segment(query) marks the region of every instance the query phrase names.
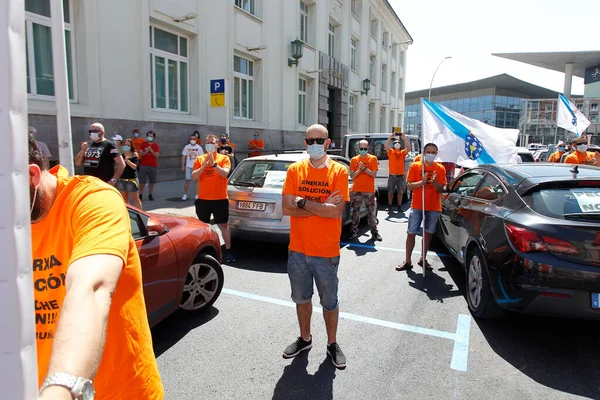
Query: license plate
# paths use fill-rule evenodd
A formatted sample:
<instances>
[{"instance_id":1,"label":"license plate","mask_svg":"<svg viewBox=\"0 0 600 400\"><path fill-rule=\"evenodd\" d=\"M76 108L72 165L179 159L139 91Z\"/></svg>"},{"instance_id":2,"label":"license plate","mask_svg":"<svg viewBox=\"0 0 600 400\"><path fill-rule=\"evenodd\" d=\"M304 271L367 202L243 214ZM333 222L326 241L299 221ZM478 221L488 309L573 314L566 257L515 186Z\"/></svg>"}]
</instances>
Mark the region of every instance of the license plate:
<instances>
[{"instance_id":1,"label":"license plate","mask_svg":"<svg viewBox=\"0 0 600 400\"><path fill-rule=\"evenodd\" d=\"M600 293L592 293L592 308L596 309L600 309Z\"/></svg>"},{"instance_id":2,"label":"license plate","mask_svg":"<svg viewBox=\"0 0 600 400\"><path fill-rule=\"evenodd\" d=\"M261 211L265 211L267 203L251 202L243 201L239 201L237 204L237 208L240 209L244 210Z\"/></svg>"}]
</instances>

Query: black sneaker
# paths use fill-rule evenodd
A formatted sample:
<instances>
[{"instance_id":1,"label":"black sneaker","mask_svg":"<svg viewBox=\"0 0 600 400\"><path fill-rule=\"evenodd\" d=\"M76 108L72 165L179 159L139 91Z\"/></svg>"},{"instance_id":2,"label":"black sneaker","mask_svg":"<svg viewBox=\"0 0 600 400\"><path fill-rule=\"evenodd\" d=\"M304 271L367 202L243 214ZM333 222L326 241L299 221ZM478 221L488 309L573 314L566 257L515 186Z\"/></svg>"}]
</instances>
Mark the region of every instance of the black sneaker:
<instances>
[{"instance_id":1,"label":"black sneaker","mask_svg":"<svg viewBox=\"0 0 600 400\"><path fill-rule=\"evenodd\" d=\"M372 231L372 238L377 241L382 241L382 238L378 232L379 231Z\"/></svg>"},{"instance_id":2,"label":"black sneaker","mask_svg":"<svg viewBox=\"0 0 600 400\"><path fill-rule=\"evenodd\" d=\"M154 201L153 195L151 194L149 194L148 198L150 201Z\"/></svg>"},{"instance_id":3,"label":"black sneaker","mask_svg":"<svg viewBox=\"0 0 600 400\"><path fill-rule=\"evenodd\" d=\"M336 342L327 346L327 352L331 357L332 362L335 367L339 369L343 369L346 368L346 358L342 351L340 347Z\"/></svg>"},{"instance_id":4,"label":"black sneaker","mask_svg":"<svg viewBox=\"0 0 600 400\"><path fill-rule=\"evenodd\" d=\"M301 352L312 348L312 334L308 342L301 337L298 337L296 341L288 346L284 351L282 356L286 359L292 358L297 356Z\"/></svg>"},{"instance_id":5,"label":"black sneaker","mask_svg":"<svg viewBox=\"0 0 600 400\"><path fill-rule=\"evenodd\" d=\"M143 195L141 192L139 195L139 199L142 200L143 200Z\"/></svg>"},{"instance_id":6,"label":"black sneaker","mask_svg":"<svg viewBox=\"0 0 600 400\"><path fill-rule=\"evenodd\" d=\"M228 249L226 257L226 262L231 263L235 262L236 260L234 255L232 251Z\"/></svg>"}]
</instances>

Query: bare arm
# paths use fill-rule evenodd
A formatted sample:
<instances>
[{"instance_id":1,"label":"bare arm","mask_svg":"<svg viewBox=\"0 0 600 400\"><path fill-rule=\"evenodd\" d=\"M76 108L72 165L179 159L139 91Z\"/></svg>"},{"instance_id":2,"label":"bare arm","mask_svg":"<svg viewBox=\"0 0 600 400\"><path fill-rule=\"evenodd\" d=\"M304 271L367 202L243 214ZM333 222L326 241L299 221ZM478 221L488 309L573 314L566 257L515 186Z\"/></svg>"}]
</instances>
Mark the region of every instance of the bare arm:
<instances>
[{"instance_id":1,"label":"bare arm","mask_svg":"<svg viewBox=\"0 0 600 400\"><path fill-rule=\"evenodd\" d=\"M182 171L185 171L185 168L187 156L183 155L182 156L181 161L181 165Z\"/></svg>"},{"instance_id":2,"label":"bare arm","mask_svg":"<svg viewBox=\"0 0 600 400\"><path fill-rule=\"evenodd\" d=\"M50 362L47 375L57 372L65 372L75 376L93 378L99 366L101 360L105 342L107 324L111 302L111 297L115 290L123 265L123 260L119 256L104 254L99 254L84 257L73 262L69 267L65 282L66 288L66 294L60 316L54 340ZM49 386L42 394L42 398L64 399L71 399L71 395L68 389L60 386Z\"/></svg>"},{"instance_id":3,"label":"bare arm","mask_svg":"<svg viewBox=\"0 0 600 400\"><path fill-rule=\"evenodd\" d=\"M301 209L296 206L293 201L296 196L289 194L284 194L282 201L282 206L283 214L288 216L305 217L315 215L311 212L305 209Z\"/></svg>"},{"instance_id":4,"label":"bare arm","mask_svg":"<svg viewBox=\"0 0 600 400\"><path fill-rule=\"evenodd\" d=\"M125 167L125 163L124 159L120 156L118 156L114 158L115 166L116 166L115 171L113 177L113 179L119 179L122 174Z\"/></svg>"},{"instance_id":5,"label":"bare arm","mask_svg":"<svg viewBox=\"0 0 600 400\"><path fill-rule=\"evenodd\" d=\"M81 166L83 163L84 155L88 147L87 142L83 142L80 150L76 156L74 162L76 166Z\"/></svg>"},{"instance_id":6,"label":"bare arm","mask_svg":"<svg viewBox=\"0 0 600 400\"><path fill-rule=\"evenodd\" d=\"M217 163L214 168L216 173L220 176L223 177L227 177L230 171L230 168L224 168L220 166Z\"/></svg>"},{"instance_id":7,"label":"bare arm","mask_svg":"<svg viewBox=\"0 0 600 400\"><path fill-rule=\"evenodd\" d=\"M334 191L330 196L324 203L315 202L307 200L304 209L318 216L325 218L341 218L346 204L343 200L343 196L336 194L340 192ZM332 202L326 202L331 199Z\"/></svg>"},{"instance_id":8,"label":"bare arm","mask_svg":"<svg viewBox=\"0 0 600 400\"><path fill-rule=\"evenodd\" d=\"M395 134L393 134L386 140L385 145L386 150L392 150L392 149L389 144L390 144L391 140L394 138Z\"/></svg>"}]
</instances>

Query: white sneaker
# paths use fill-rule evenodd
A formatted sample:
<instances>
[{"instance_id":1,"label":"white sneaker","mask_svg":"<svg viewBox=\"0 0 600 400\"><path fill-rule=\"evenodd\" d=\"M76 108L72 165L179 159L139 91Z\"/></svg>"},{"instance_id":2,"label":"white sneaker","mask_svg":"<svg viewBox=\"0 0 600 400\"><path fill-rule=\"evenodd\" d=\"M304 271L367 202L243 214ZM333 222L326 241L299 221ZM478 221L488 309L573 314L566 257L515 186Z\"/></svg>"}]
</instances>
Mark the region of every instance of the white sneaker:
<instances>
[{"instance_id":1,"label":"white sneaker","mask_svg":"<svg viewBox=\"0 0 600 400\"><path fill-rule=\"evenodd\" d=\"M184 194L182 197L182 201L186 201L187 199L187 194Z\"/></svg>"}]
</instances>

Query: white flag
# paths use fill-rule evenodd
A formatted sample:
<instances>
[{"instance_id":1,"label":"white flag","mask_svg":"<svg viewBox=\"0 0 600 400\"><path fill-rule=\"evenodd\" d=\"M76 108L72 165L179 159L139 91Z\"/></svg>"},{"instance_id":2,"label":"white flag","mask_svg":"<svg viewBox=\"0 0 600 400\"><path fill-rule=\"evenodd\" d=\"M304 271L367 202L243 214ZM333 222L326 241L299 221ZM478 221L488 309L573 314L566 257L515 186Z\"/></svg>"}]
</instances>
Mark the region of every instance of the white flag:
<instances>
[{"instance_id":1,"label":"white flag","mask_svg":"<svg viewBox=\"0 0 600 400\"><path fill-rule=\"evenodd\" d=\"M429 143L434 143L439 147L438 158L445 162L451 162L468 168L472 168L480 164L509 163L516 163L518 158L518 151L516 147L519 131L518 129L504 129L491 126L453 111L439 104L422 99L422 127L424 144Z\"/></svg>"},{"instance_id":2,"label":"white flag","mask_svg":"<svg viewBox=\"0 0 600 400\"><path fill-rule=\"evenodd\" d=\"M570 100L563 95L559 93L557 112L557 126L575 133L578 138L587 128L590 124L589 120L585 116Z\"/></svg>"}]
</instances>

